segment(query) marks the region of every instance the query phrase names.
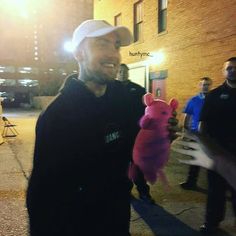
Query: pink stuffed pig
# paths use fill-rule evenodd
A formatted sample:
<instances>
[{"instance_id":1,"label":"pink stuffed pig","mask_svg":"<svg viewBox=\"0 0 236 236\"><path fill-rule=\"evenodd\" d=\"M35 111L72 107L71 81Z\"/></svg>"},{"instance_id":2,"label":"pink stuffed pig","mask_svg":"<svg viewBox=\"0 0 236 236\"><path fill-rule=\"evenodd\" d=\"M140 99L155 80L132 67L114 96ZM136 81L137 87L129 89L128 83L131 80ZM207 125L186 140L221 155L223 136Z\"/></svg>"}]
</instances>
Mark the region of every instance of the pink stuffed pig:
<instances>
[{"instance_id":1,"label":"pink stuffed pig","mask_svg":"<svg viewBox=\"0 0 236 236\"><path fill-rule=\"evenodd\" d=\"M131 179L135 180L135 170L137 165L143 173L146 180L152 184L156 182L158 175L162 181L167 184L167 181L163 169L167 162L169 157L170 143L168 127L168 119L172 116L172 112L178 107L178 102L175 98L170 100L169 104L165 101L153 98L152 94L149 93L144 95L144 103L146 104L145 115L141 118L140 123L141 128L136 138L133 151L133 163L130 169L129 175Z\"/></svg>"}]
</instances>

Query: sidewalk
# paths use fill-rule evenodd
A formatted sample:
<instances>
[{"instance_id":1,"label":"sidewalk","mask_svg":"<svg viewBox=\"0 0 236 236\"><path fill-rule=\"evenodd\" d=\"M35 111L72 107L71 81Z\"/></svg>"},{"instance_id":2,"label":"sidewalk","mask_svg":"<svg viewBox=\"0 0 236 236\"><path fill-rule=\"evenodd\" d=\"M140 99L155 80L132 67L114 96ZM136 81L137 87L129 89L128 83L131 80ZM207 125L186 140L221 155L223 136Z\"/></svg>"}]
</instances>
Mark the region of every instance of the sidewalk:
<instances>
[{"instance_id":1,"label":"sidewalk","mask_svg":"<svg viewBox=\"0 0 236 236\"><path fill-rule=\"evenodd\" d=\"M137 199L132 202L131 229L132 236L150 236L154 235L161 236L194 236L201 235L198 231L199 226L203 223L204 219L206 193L203 192L206 188L205 171L202 169L199 180L199 184L203 189L197 192L191 191L186 191L179 188L178 183L185 179L187 171L187 166L180 165L175 159L176 155L172 153L171 159L166 171L171 187L171 189L166 193L159 182L151 187L152 194L158 205L149 205ZM32 156L34 144L34 128L38 112L30 111L26 112L12 111L3 114L10 119L12 123L17 124L16 128L20 134L14 138L8 138L4 144L0 145L0 236L27 236L27 212L25 206L25 191L27 184L27 178L32 167ZM231 204L227 202L226 218L221 227L222 231L216 235L227 236L236 236L235 228L233 228L234 219ZM134 187L133 195L137 197L137 192Z\"/></svg>"},{"instance_id":2,"label":"sidewalk","mask_svg":"<svg viewBox=\"0 0 236 236\"><path fill-rule=\"evenodd\" d=\"M9 143L5 142L4 144L0 145L0 236L27 236L27 214L25 206L25 195L24 190L27 182L23 175L19 165L15 158L15 155L12 151Z\"/></svg>"}]
</instances>

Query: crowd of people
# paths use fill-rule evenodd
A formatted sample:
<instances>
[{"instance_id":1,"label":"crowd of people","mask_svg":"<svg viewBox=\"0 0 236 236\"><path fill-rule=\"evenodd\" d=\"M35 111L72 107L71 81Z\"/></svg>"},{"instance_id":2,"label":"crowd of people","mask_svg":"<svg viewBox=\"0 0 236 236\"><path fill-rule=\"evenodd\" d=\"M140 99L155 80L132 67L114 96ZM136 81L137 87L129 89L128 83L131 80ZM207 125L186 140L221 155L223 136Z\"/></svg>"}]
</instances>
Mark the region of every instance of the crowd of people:
<instances>
[{"instance_id":1,"label":"crowd of people","mask_svg":"<svg viewBox=\"0 0 236 236\"><path fill-rule=\"evenodd\" d=\"M133 184L129 179L127 174L129 166L132 161L132 149L136 135L139 130L138 123L144 112L142 97L146 92L144 88L128 80L128 65L121 64L120 47L129 45L132 41L132 36L128 28L121 26L113 26L103 20L87 20L77 27L73 34L74 56L79 65L79 74L69 77L54 100L40 116L37 122L33 167L27 191L27 205L31 236L55 236L102 235L125 236L129 234L131 191ZM235 137L236 131L233 123L236 118L235 112L236 94L236 58L230 58L224 65L225 84L207 94L212 81L208 78L201 78L201 93L186 108L184 113L194 117L194 130L190 128L194 133L197 129L195 124L200 121L201 132L206 135L235 155ZM223 208L225 200L225 191L228 186L227 181L213 170L209 170L209 189L207 207L206 221L201 230L205 232L211 232L217 229L223 217ZM140 199L148 203L155 204L154 200L150 194L150 188L140 171L136 183ZM170 142L176 137L177 120L173 114L168 126ZM214 206L220 202L222 206L220 210ZM218 198L211 199L216 193ZM235 200L234 194L231 200ZM200 106L195 110L195 106ZM232 192L236 191L231 188Z\"/></svg>"},{"instance_id":2,"label":"crowd of people","mask_svg":"<svg viewBox=\"0 0 236 236\"><path fill-rule=\"evenodd\" d=\"M205 219L205 223L200 227L200 231L207 234L216 233L225 215L226 195L228 189L231 193L231 198L234 214L236 217L236 177L235 173L236 161L235 157L236 155L236 126L234 122L236 118L236 110L234 109L236 102L236 57L231 57L224 62L222 71L223 73L224 80L223 84L208 92L204 99L204 103L200 108L201 110L200 115L197 120L198 125L196 130L187 128L190 132L187 136L188 143L186 140L177 143L182 144L182 148L173 148L178 152L192 156L196 159L195 160L183 162L189 164L202 166L208 169L207 173L208 187L207 201ZM186 189L191 189L196 188L196 172L194 176L190 174L187 182L182 183L181 186ZM184 110L185 114L189 112L188 108L189 102ZM190 142L194 139L198 141L198 144ZM193 118L190 124L193 124L194 120ZM212 81L208 81L210 86L211 82Z\"/></svg>"}]
</instances>

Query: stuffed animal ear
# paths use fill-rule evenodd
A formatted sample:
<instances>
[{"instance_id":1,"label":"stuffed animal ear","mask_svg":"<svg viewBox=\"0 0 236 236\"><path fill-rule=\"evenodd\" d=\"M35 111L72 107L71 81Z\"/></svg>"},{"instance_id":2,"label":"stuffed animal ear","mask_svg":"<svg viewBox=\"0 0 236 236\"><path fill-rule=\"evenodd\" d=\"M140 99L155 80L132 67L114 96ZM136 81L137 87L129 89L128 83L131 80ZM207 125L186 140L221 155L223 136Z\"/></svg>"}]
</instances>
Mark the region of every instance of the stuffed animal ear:
<instances>
[{"instance_id":1,"label":"stuffed animal ear","mask_svg":"<svg viewBox=\"0 0 236 236\"><path fill-rule=\"evenodd\" d=\"M154 101L153 96L151 93L148 93L144 95L143 98L144 102L146 106L150 106L153 102Z\"/></svg>"},{"instance_id":2,"label":"stuffed animal ear","mask_svg":"<svg viewBox=\"0 0 236 236\"><path fill-rule=\"evenodd\" d=\"M169 101L169 103L170 107L174 110L176 110L178 106L178 104L179 104L177 99L173 98Z\"/></svg>"}]
</instances>

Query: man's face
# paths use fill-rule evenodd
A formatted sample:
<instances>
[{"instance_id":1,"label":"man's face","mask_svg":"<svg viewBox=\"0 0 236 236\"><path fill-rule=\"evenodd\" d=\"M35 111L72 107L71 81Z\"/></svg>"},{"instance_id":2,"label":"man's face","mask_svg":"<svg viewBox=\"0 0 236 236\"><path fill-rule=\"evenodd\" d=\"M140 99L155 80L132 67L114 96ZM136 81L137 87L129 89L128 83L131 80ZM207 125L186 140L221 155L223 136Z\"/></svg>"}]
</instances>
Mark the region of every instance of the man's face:
<instances>
[{"instance_id":1,"label":"man's face","mask_svg":"<svg viewBox=\"0 0 236 236\"><path fill-rule=\"evenodd\" d=\"M203 94L204 94L208 93L211 87L211 83L212 85L211 81L203 80L200 82L200 89Z\"/></svg>"},{"instance_id":2,"label":"man's face","mask_svg":"<svg viewBox=\"0 0 236 236\"><path fill-rule=\"evenodd\" d=\"M120 66L119 72L118 75L118 80L123 81L127 81L129 76L128 71L128 69L124 66Z\"/></svg>"},{"instance_id":3,"label":"man's face","mask_svg":"<svg viewBox=\"0 0 236 236\"><path fill-rule=\"evenodd\" d=\"M81 46L80 59L79 58L80 65L86 74L90 79L96 83L101 84L105 84L110 81L116 78L118 71L120 63L120 44L118 36L114 32L107 35L99 37L93 38L87 38Z\"/></svg>"},{"instance_id":4,"label":"man's face","mask_svg":"<svg viewBox=\"0 0 236 236\"><path fill-rule=\"evenodd\" d=\"M228 80L229 83L236 84L236 62L234 61L227 61L229 62L225 62L223 69L223 73L226 80Z\"/></svg>"}]
</instances>

